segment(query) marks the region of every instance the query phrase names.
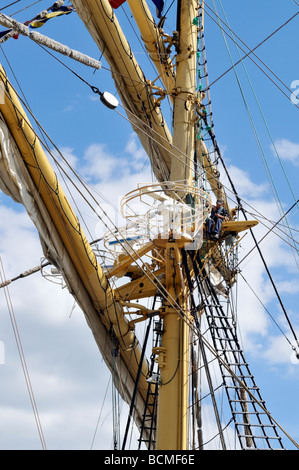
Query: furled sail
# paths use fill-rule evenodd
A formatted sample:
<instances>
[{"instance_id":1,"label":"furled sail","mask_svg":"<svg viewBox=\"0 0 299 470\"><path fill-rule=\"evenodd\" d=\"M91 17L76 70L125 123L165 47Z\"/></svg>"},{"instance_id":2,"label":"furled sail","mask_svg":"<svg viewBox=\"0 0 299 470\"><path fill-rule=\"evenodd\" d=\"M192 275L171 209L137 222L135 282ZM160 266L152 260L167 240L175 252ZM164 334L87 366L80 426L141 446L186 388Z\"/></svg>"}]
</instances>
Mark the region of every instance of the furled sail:
<instances>
[{"instance_id":1,"label":"furled sail","mask_svg":"<svg viewBox=\"0 0 299 470\"><path fill-rule=\"evenodd\" d=\"M146 360L140 361L142 355L141 349L134 332L124 316L121 304L116 301L108 280L97 260L64 193L36 135L30 124L14 90L7 79L4 69L0 67L0 86L4 93L0 105L0 188L16 201L23 204L38 231L45 257L60 270L70 291L82 309L106 364L112 371L113 361L112 353L119 342L120 365L118 370L114 372L121 385L120 392L124 399L130 403L140 362L142 363L142 376L139 383L139 391L136 398L136 423L140 421L144 407L144 400L148 385L146 381L148 366Z\"/></svg>"}]
</instances>

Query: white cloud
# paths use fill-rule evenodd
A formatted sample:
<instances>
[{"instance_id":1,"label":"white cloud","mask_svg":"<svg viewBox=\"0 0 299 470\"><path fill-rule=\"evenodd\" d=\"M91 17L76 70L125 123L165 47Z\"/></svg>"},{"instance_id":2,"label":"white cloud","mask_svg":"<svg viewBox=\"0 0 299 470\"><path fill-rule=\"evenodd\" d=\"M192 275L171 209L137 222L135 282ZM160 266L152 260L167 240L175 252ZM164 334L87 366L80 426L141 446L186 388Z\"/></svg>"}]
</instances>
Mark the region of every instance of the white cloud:
<instances>
[{"instance_id":1,"label":"white cloud","mask_svg":"<svg viewBox=\"0 0 299 470\"><path fill-rule=\"evenodd\" d=\"M268 346L264 352L263 357L272 365L284 365L289 368L289 373L292 373L293 366L299 365L299 361L294 361L294 352L290 347L288 343L282 335L273 336L269 338L269 342Z\"/></svg>"},{"instance_id":2,"label":"white cloud","mask_svg":"<svg viewBox=\"0 0 299 470\"><path fill-rule=\"evenodd\" d=\"M297 166L299 165L299 143L294 143L287 139L279 139L274 142L275 148L272 145L272 150L274 154L278 153L279 157L286 161L290 162Z\"/></svg>"},{"instance_id":3,"label":"white cloud","mask_svg":"<svg viewBox=\"0 0 299 470\"><path fill-rule=\"evenodd\" d=\"M134 162L132 166L134 167L134 163L138 165L138 169L142 169L140 167L141 163L143 165L147 162L149 161L148 157L145 151L140 145L138 142L137 137L135 133L131 133L129 137L129 140L126 146L125 150L134 160ZM135 168L136 170L136 165Z\"/></svg>"},{"instance_id":4,"label":"white cloud","mask_svg":"<svg viewBox=\"0 0 299 470\"><path fill-rule=\"evenodd\" d=\"M291 294L299 294L299 287L298 283L296 279L290 279L282 281L281 281L277 283L278 287L280 292Z\"/></svg>"},{"instance_id":5,"label":"white cloud","mask_svg":"<svg viewBox=\"0 0 299 470\"><path fill-rule=\"evenodd\" d=\"M251 199L256 199L266 194L268 190L266 184L257 184L253 182L249 173L233 165L228 166L228 171L230 175L232 180L236 186L236 190L240 196L245 198L249 197ZM225 187L231 189L231 187L227 177L223 177L223 183ZM228 196L230 196L230 191L227 191Z\"/></svg>"},{"instance_id":6,"label":"white cloud","mask_svg":"<svg viewBox=\"0 0 299 470\"><path fill-rule=\"evenodd\" d=\"M149 160L143 148L137 145L136 138L132 133L124 150L125 151L120 151L119 155L112 155L105 144L98 143L94 143L88 146L83 156L83 162L81 165L80 170L83 175L91 181L101 183L110 183L117 181L116 187L118 186L120 181L125 178L129 178L143 170Z\"/></svg>"},{"instance_id":7,"label":"white cloud","mask_svg":"<svg viewBox=\"0 0 299 470\"><path fill-rule=\"evenodd\" d=\"M70 147L62 147L60 150L61 153L63 157L71 167L76 168L78 163L78 158L74 153L74 149ZM58 157L61 161L61 158L59 154ZM57 156L57 152L55 150L54 152Z\"/></svg>"},{"instance_id":8,"label":"white cloud","mask_svg":"<svg viewBox=\"0 0 299 470\"><path fill-rule=\"evenodd\" d=\"M84 156L83 165L81 170L85 176L93 181L102 181L117 175L117 167L120 172L121 168L121 162L116 158L107 150L107 146L102 144L95 143L90 145L85 152Z\"/></svg>"}]
</instances>

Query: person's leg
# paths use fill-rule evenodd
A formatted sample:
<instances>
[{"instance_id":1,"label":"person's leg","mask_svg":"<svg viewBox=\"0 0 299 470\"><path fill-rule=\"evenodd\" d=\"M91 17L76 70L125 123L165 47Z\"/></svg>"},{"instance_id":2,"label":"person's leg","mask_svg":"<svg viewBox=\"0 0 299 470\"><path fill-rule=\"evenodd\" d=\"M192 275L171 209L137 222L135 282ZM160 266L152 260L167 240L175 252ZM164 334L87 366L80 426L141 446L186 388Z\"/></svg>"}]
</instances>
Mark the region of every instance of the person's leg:
<instances>
[{"instance_id":1,"label":"person's leg","mask_svg":"<svg viewBox=\"0 0 299 470\"><path fill-rule=\"evenodd\" d=\"M218 218L217 217L215 223L214 234L215 234L219 235L221 230L222 222L222 220Z\"/></svg>"},{"instance_id":2,"label":"person's leg","mask_svg":"<svg viewBox=\"0 0 299 470\"><path fill-rule=\"evenodd\" d=\"M207 223L207 230L209 234L211 234L213 226L214 226L214 220L210 218L208 218Z\"/></svg>"}]
</instances>

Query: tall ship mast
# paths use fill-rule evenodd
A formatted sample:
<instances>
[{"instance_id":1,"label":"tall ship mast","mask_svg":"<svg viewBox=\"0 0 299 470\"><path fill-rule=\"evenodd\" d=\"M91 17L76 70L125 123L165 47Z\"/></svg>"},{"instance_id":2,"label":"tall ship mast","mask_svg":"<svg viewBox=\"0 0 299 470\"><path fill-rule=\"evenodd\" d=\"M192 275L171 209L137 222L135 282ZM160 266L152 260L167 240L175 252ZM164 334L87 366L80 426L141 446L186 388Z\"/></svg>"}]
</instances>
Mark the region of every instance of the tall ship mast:
<instances>
[{"instance_id":1,"label":"tall ship mast","mask_svg":"<svg viewBox=\"0 0 299 470\"><path fill-rule=\"evenodd\" d=\"M256 231L265 218L256 217L238 192L225 162L215 134L205 40L205 18L212 10L204 0L179 0L171 4L171 15L175 17L175 30L166 32L167 12L163 1L127 0L73 0L70 4L59 0L26 23L0 11L0 23L5 31L2 36L2 50L17 34L59 55L59 62L65 56L101 73L102 61L106 60L116 91L115 95L94 84L94 75L88 79L68 62L67 70L88 87L108 113L122 112L147 155L152 173L152 181L139 181L136 187L129 187L119 202L119 216L117 224L63 154L59 155L69 174L85 188L82 195L94 216L98 218L105 230L102 237L86 235L82 222L54 168L43 138L48 136L43 128L41 137L33 114L13 85L8 69L0 67L1 102L1 147L0 186L2 191L24 206L38 232L44 257L43 263L25 276L40 272L47 278L59 276L81 310L107 369L111 374L114 389L128 407L128 415L123 424L122 439L115 430L113 445L114 450L128 450L131 425L135 426L138 435L134 448L142 450L190 451L207 449L209 438L206 433L204 409L211 409L217 449L232 449L231 436L237 449L286 449L285 441L298 450L299 445L271 413L247 360L238 329L238 320L234 296L243 261L253 249L260 257L291 337L291 349L298 361L298 343L296 332L261 250ZM59 21L68 21L73 14L84 26L99 53L97 58L34 31L64 15ZM121 25L124 13L130 17L154 69L150 78L146 75L134 53L133 43L126 36ZM269 233L297 206L296 193L293 203L271 227ZM252 239L252 247L247 254L241 251L245 237ZM296 240L288 234L294 253L298 255ZM8 289L8 280L2 280L2 290ZM59 162L57 168L64 174L63 167ZM51 264L51 274L45 273ZM165 112L170 107L170 118Z\"/></svg>"}]
</instances>

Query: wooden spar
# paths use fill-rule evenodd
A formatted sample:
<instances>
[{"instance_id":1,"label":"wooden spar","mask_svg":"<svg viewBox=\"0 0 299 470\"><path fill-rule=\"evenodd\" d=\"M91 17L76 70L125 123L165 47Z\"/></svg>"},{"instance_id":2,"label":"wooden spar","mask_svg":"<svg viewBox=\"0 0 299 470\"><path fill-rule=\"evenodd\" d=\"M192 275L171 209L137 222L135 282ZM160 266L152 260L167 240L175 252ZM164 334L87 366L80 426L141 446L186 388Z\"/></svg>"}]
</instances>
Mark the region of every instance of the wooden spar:
<instances>
[{"instance_id":1,"label":"wooden spar","mask_svg":"<svg viewBox=\"0 0 299 470\"><path fill-rule=\"evenodd\" d=\"M89 32L103 54L110 66L116 87L133 128L138 135L147 153L151 159L153 170L158 181L167 181L169 178L171 162L171 156L173 152L171 134L163 117L158 100L154 96L153 92L141 68L137 62L126 38L122 31L115 14L108 0L100 0L96 2L92 0L73 0L73 4Z\"/></svg>"},{"instance_id":2,"label":"wooden spar","mask_svg":"<svg viewBox=\"0 0 299 470\"><path fill-rule=\"evenodd\" d=\"M116 301L114 294L106 277L97 261L95 255L82 230L78 220L73 211L42 148L41 144L29 122L24 110L13 88L7 78L4 70L0 65L0 86L3 91L4 100L0 100L0 111L13 138L19 150L30 177L51 218L54 225L82 283L85 287L96 313L95 319L89 325L93 331L95 338L97 338L97 325L104 325L108 336L103 345L98 342L99 349L103 351L109 343L110 334L114 330L115 335L121 345L119 352L121 359L130 375L125 378L131 385L125 384L126 392L131 386L131 391L127 392L126 399L130 396L136 377L141 354L141 349L133 330L129 326L120 303ZM144 406L144 402L147 388L146 377L148 373L148 366L145 359L142 364L142 371L139 388L140 395L138 398ZM136 421L140 421L143 408L141 405L137 411ZM90 312L85 310L85 316L89 318ZM106 361L108 364L110 359L106 357Z\"/></svg>"},{"instance_id":3,"label":"wooden spar","mask_svg":"<svg viewBox=\"0 0 299 470\"><path fill-rule=\"evenodd\" d=\"M73 0L73 4L86 27L111 67L112 75L123 103L130 111L128 117L151 159L153 170L158 181L166 181L170 179L170 175L172 162L178 162L177 166L173 164L171 179L181 178L182 174L180 173L184 160L187 162L188 173L192 167L193 156L191 147L187 156L177 150L175 156L171 156L175 151L175 147L179 148L186 147L186 143L181 147L179 139L178 145L172 146L172 137L165 123L160 109L152 96L148 94L148 90L145 85L146 79L134 56L117 20L116 16L107 0L99 0L95 6L93 0ZM152 17L144 0L127 0L151 58L158 58L157 49L164 51L160 32ZM180 105L180 99L182 95L178 95L178 84L175 80L176 74L169 69L169 58L160 65L157 59L153 61L165 87L165 92L169 93L172 100L177 96L176 102ZM203 141L202 147L198 148L198 155L203 155L205 168L212 190L215 194L216 198L221 197L226 201L225 192L220 187L218 172L212 167L209 158L209 153ZM139 119L135 120L131 112L148 123L146 115L150 116L152 110L154 113L152 138L158 142L157 149L159 156L159 163L150 157L154 141L144 142L144 135L150 131L147 126L140 131L141 124ZM196 52L196 40L193 36L192 43L192 68L195 68ZM193 124L181 123L182 127L186 128L186 133L182 131L184 138L192 131ZM186 104L193 106L192 101L195 97L190 82L190 94L188 94ZM191 21L197 16L198 11L193 9ZM194 109L189 109L189 116L192 120ZM195 24L192 28L193 35L197 30ZM128 102L124 89L128 92L129 101ZM156 37L158 46L152 40ZM186 31L182 34L191 34ZM183 69L182 63L179 70ZM197 106L199 101L194 101Z\"/></svg>"},{"instance_id":4,"label":"wooden spar","mask_svg":"<svg viewBox=\"0 0 299 470\"><path fill-rule=\"evenodd\" d=\"M142 39L151 59L159 74L162 82L165 88L166 93L170 95L171 99L175 86L175 70L172 61L171 61L160 30L154 20L145 0L127 0L128 3L135 20L140 32Z\"/></svg>"},{"instance_id":5,"label":"wooden spar","mask_svg":"<svg viewBox=\"0 0 299 470\"><path fill-rule=\"evenodd\" d=\"M204 170L205 170L207 179L210 185L212 191L217 199L221 199L224 201L224 205L230 213L231 211L227 198L225 190L222 183L220 182L219 173L217 169L211 160L209 152L204 141L200 140L196 143L197 149L197 154L198 164L199 162Z\"/></svg>"},{"instance_id":6,"label":"wooden spar","mask_svg":"<svg viewBox=\"0 0 299 470\"><path fill-rule=\"evenodd\" d=\"M19 33L30 38L36 42L57 52L77 61L82 63L87 66L97 69L101 69L101 63L98 61L78 51L72 49L37 32L30 30L28 26L22 24L12 18L0 13L0 24L6 27L14 29L13 35L16 31Z\"/></svg>"}]
</instances>

